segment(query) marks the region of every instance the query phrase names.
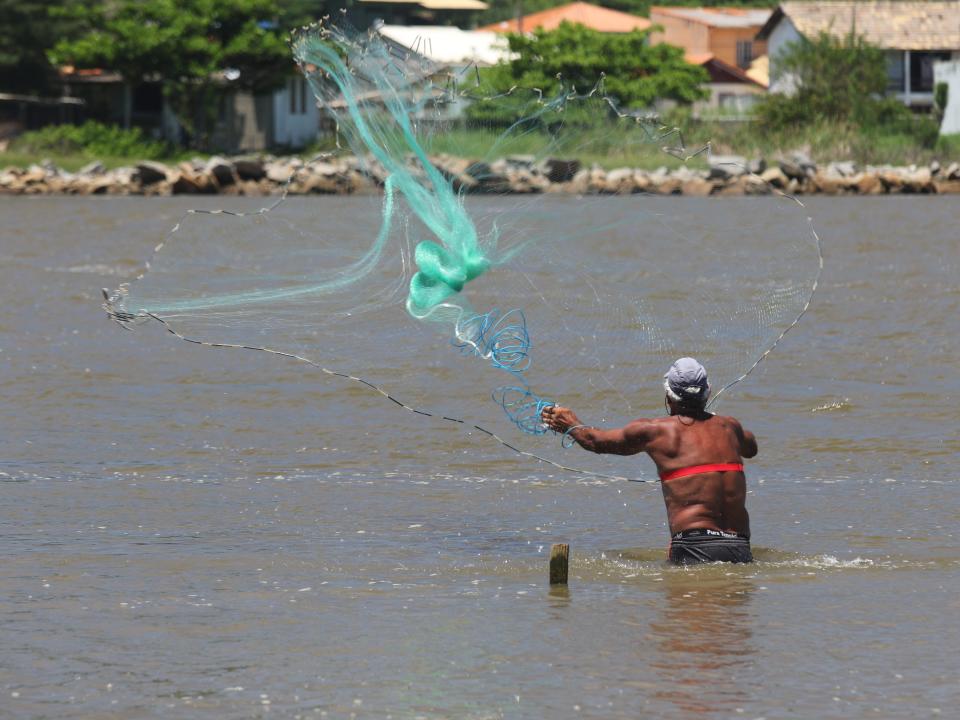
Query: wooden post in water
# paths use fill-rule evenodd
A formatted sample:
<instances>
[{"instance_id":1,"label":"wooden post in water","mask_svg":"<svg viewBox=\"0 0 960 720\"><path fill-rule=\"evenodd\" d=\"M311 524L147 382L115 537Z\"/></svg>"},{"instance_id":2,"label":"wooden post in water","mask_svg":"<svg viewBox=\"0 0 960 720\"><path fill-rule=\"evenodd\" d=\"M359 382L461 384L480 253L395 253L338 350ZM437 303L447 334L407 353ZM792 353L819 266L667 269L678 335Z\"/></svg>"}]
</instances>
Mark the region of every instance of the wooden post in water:
<instances>
[{"instance_id":1,"label":"wooden post in water","mask_svg":"<svg viewBox=\"0 0 960 720\"><path fill-rule=\"evenodd\" d=\"M551 585L567 585L568 578L569 544L552 544L551 551L549 575Z\"/></svg>"}]
</instances>

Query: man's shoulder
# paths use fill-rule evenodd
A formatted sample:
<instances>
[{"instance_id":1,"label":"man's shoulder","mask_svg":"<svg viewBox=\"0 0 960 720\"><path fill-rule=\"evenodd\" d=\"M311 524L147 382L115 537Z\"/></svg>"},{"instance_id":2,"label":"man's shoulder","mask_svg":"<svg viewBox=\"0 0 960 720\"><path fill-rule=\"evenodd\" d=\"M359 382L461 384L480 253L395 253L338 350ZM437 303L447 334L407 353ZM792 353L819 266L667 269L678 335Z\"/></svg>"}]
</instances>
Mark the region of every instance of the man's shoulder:
<instances>
[{"instance_id":1,"label":"man's shoulder","mask_svg":"<svg viewBox=\"0 0 960 720\"><path fill-rule=\"evenodd\" d=\"M656 437L675 430L676 423L671 422L672 418L668 417L659 417L655 418L640 418L633 420L627 427L637 432L641 432L649 438Z\"/></svg>"},{"instance_id":2,"label":"man's shoulder","mask_svg":"<svg viewBox=\"0 0 960 720\"><path fill-rule=\"evenodd\" d=\"M670 422L671 418L669 417L658 417L654 418L638 418L630 422L630 424L643 425L655 428L665 427Z\"/></svg>"},{"instance_id":3,"label":"man's shoulder","mask_svg":"<svg viewBox=\"0 0 960 720\"><path fill-rule=\"evenodd\" d=\"M739 420L732 416L721 415L717 414L713 414L712 420L720 422L724 424L730 424L735 426L739 426L741 424Z\"/></svg>"},{"instance_id":4,"label":"man's shoulder","mask_svg":"<svg viewBox=\"0 0 960 720\"><path fill-rule=\"evenodd\" d=\"M744 431L742 425L738 419L732 416L714 415L712 420L717 423L717 429L723 428L723 431L735 433L738 436L742 435Z\"/></svg>"}]
</instances>

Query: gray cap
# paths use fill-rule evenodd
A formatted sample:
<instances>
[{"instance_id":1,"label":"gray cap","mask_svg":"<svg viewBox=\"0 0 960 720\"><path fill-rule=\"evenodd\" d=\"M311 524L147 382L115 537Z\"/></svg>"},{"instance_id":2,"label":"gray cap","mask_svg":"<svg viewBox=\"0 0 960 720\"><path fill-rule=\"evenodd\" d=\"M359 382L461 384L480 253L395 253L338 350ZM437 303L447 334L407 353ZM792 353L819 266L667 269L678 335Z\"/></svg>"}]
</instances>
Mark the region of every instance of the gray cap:
<instances>
[{"instance_id":1,"label":"gray cap","mask_svg":"<svg viewBox=\"0 0 960 720\"><path fill-rule=\"evenodd\" d=\"M698 405L704 405L709 397L710 387L706 371L702 364L690 357L684 357L675 361L664 376L664 387L668 396L675 401L685 403L694 403Z\"/></svg>"}]
</instances>

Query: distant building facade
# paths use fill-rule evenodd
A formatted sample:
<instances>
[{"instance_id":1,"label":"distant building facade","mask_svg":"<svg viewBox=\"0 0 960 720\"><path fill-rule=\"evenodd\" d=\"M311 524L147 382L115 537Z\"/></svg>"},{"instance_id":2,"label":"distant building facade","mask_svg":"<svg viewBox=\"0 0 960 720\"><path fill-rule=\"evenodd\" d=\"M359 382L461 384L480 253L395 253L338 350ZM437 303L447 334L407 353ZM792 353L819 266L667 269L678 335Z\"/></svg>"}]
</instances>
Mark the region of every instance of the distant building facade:
<instances>
[{"instance_id":1,"label":"distant building facade","mask_svg":"<svg viewBox=\"0 0 960 720\"><path fill-rule=\"evenodd\" d=\"M793 86L793 79L778 68L778 59L791 44L807 39L815 39L822 31L840 39L852 32L886 51L887 61L888 92L908 106L922 109L931 107L934 99L934 65L939 62L960 58L960 2L885 1L859 2L858 1L786 2L780 4L757 35L758 40L767 41L770 60L770 90L776 92L789 92Z\"/></svg>"},{"instance_id":2,"label":"distant building facade","mask_svg":"<svg viewBox=\"0 0 960 720\"><path fill-rule=\"evenodd\" d=\"M649 16L655 28L651 35L651 44L668 43L682 48L690 55L710 55L727 65L747 71L756 59L767 53L766 41L756 39L757 34L770 17L771 11L762 9L730 8L720 7L702 8L653 6Z\"/></svg>"},{"instance_id":3,"label":"distant building facade","mask_svg":"<svg viewBox=\"0 0 960 720\"><path fill-rule=\"evenodd\" d=\"M255 94L248 91L233 89L226 78L219 78L221 90L216 120L210 136L211 149L221 152L233 153L274 148L300 148L312 142L318 136L319 114L315 99L303 75L294 66L283 85L270 92ZM126 83L119 73L101 70L78 70L63 67L60 74L65 93L83 104L83 117L123 127L139 127L147 136L181 145L188 135L166 97L159 82Z\"/></svg>"},{"instance_id":4,"label":"distant building facade","mask_svg":"<svg viewBox=\"0 0 960 720\"><path fill-rule=\"evenodd\" d=\"M420 26L390 25L384 24L377 29L380 35L402 48L417 53L426 59L440 66L451 68L465 67L469 65L490 66L508 59L510 54L506 39L496 34L480 30L470 31L451 26Z\"/></svg>"},{"instance_id":5,"label":"distant building facade","mask_svg":"<svg viewBox=\"0 0 960 720\"><path fill-rule=\"evenodd\" d=\"M230 153L263 150L271 148L296 149L306 146L319 136L320 112L308 83L303 75L298 72L291 72L283 86L269 93L255 94L248 91L228 91L222 97L216 127L212 140L214 147L221 151Z\"/></svg>"},{"instance_id":6,"label":"distant building facade","mask_svg":"<svg viewBox=\"0 0 960 720\"><path fill-rule=\"evenodd\" d=\"M683 48L687 62L703 67L709 75L709 98L694 104L694 112L701 115L709 112L735 116L745 116L760 95L766 91L766 73L757 68L758 60L765 57L767 43L754 39L757 33L770 16L770 10L739 8L715 7L708 8L653 6L650 15L654 27L649 38L652 45L665 43Z\"/></svg>"},{"instance_id":7,"label":"distant building facade","mask_svg":"<svg viewBox=\"0 0 960 720\"><path fill-rule=\"evenodd\" d=\"M745 70L725 62L711 53L695 54L688 54L684 57L688 63L704 67L710 78L707 88L710 93L708 99L695 102L693 108L695 115L702 116L706 114L721 114L733 117L740 116L745 118L758 98L766 92L766 85L753 77Z\"/></svg>"},{"instance_id":8,"label":"distant building facade","mask_svg":"<svg viewBox=\"0 0 960 720\"><path fill-rule=\"evenodd\" d=\"M960 60L944 62L939 62L934 65L934 73L935 83L945 85L947 89L947 100L946 107L942 109L944 114L941 121L940 134L946 135L960 134Z\"/></svg>"}]
</instances>

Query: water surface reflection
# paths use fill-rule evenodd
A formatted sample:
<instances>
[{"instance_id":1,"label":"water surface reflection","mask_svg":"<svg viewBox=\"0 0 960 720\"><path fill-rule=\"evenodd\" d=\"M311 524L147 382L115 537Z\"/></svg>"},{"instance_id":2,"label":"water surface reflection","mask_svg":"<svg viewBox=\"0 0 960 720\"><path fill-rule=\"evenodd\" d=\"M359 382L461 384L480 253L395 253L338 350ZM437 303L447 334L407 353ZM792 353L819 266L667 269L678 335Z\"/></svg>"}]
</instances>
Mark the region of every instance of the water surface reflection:
<instances>
[{"instance_id":1,"label":"water surface reflection","mask_svg":"<svg viewBox=\"0 0 960 720\"><path fill-rule=\"evenodd\" d=\"M671 569L663 574L663 600L659 614L650 626L650 633L656 644L657 654L651 665L660 680L655 696L686 714L693 715L730 714L747 703L750 696L745 687L753 663L755 618L751 608L753 595L756 589L754 581L740 568L732 571L711 566L693 569Z\"/></svg>"}]
</instances>

